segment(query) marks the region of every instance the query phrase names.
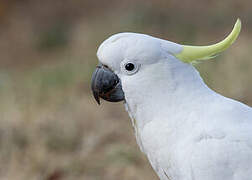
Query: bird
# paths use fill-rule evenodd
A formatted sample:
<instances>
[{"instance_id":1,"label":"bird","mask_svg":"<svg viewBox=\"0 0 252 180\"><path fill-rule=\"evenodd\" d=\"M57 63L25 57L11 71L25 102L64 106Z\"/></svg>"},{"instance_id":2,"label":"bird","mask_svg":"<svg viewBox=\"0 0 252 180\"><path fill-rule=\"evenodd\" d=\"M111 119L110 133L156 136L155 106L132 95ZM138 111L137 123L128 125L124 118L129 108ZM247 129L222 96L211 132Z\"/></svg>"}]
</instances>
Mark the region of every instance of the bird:
<instances>
[{"instance_id":1,"label":"bird","mask_svg":"<svg viewBox=\"0 0 252 180\"><path fill-rule=\"evenodd\" d=\"M92 76L91 87L95 99L100 105L100 98L110 102L118 102L123 101L133 125L137 144L148 159L153 169L161 180L252 180L252 108L240 102L221 95L208 87L194 66L196 64L215 57L232 45L237 38L241 30L241 22L238 18L232 30L223 40L213 45L199 46L183 45L148 35L130 32L117 33L102 42L98 49L97 54L99 62Z\"/></svg>"}]
</instances>

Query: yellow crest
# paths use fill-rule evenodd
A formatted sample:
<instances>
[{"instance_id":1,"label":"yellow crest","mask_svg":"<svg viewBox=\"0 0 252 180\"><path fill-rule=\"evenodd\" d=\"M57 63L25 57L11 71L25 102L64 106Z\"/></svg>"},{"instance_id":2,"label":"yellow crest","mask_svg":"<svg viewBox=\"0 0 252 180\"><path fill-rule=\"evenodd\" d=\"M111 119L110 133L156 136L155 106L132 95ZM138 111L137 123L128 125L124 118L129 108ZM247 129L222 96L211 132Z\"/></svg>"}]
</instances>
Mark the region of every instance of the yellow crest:
<instances>
[{"instance_id":1,"label":"yellow crest","mask_svg":"<svg viewBox=\"0 0 252 180\"><path fill-rule=\"evenodd\" d=\"M237 19L237 20L232 31L225 39L218 43L212 45L204 46L195 46L183 45L183 50L179 53L174 55L176 57L182 61L187 63L191 63L197 60L204 60L209 59L214 57L225 50L233 44L233 43L237 38L240 32L241 28L241 23L240 19Z\"/></svg>"}]
</instances>

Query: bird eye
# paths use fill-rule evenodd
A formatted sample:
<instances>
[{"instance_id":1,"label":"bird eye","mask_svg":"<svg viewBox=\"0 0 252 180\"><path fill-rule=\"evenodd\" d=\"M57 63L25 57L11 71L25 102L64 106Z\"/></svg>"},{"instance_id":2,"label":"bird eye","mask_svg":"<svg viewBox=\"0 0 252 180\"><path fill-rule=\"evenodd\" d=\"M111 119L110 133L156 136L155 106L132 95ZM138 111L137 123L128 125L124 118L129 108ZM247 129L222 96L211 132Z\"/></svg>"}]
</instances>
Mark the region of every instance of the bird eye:
<instances>
[{"instance_id":1,"label":"bird eye","mask_svg":"<svg viewBox=\"0 0 252 180\"><path fill-rule=\"evenodd\" d=\"M135 65L132 63L128 63L125 65L125 69L128 71L133 71L135 69Z\"/></svg>"},{"instance_id":2,"label":"bird eye","mask_svg":"<svg viewBox=\"0 0 252 180\"><path fill-rule=\"evenodd\" d=\"M124 65L122 67L124 72L125 72L129 75L131 75L137 72L138 70L139 65L133 62L127 62L122 64Z\"/></svg>"}]
</instances>

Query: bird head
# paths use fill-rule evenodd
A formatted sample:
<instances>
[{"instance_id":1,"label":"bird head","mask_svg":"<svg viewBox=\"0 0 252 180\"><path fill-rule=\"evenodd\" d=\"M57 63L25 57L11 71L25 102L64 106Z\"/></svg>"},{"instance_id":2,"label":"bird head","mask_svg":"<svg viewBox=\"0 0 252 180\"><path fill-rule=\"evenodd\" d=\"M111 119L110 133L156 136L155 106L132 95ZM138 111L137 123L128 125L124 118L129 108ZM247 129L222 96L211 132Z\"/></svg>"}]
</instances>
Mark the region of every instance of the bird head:
<instances>
[{"instance_id":1,"label":"bird head","mask_svg":"<svg viewBox=\"0 0 252 180\"><path fill-rule=\"evenodd\" d=\"M98 49L97 56L99 60L99 63L92 76L91 89L96 100L100 105L100 98L111 102L115 102L141 97L136 95L138 95L151 89L165 89L160 87L172 88L176 78L188 78L193 67L192 64L196 61L204 60L212 58L219 54L230 46L235 41L239 34L241 27L241 21L238 19L231 33L221 42L207 46L196 46L182 45L147 35L135 33L122 33L116 34L110 37L103 42Z\"/></svg>"}]
</instances>

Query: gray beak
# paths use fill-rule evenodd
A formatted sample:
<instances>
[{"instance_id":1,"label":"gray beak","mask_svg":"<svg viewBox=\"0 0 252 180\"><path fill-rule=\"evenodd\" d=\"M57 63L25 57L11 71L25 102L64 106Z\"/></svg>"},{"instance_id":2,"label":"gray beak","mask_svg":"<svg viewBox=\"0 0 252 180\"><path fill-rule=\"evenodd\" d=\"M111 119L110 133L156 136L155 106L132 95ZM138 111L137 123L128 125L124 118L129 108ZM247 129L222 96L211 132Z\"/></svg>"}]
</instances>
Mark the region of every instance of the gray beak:
<instances>
[{"instance_id":1,"label":"gray beak","mask_svg":"<svg viewBox=\"0 0 252 180\"><path fill-rule=\"evenodd\" d=\"M116 74L114 73L109 69L108 68L101 65L98 65L95 70L92 76L91 84L91 88L93 93L93 95L98 104L100 104L100 98L101 98L107 101L114 102L118 102L124 100L124 92L123 92L120 80Z\"/></svg>"}]
</instances>

